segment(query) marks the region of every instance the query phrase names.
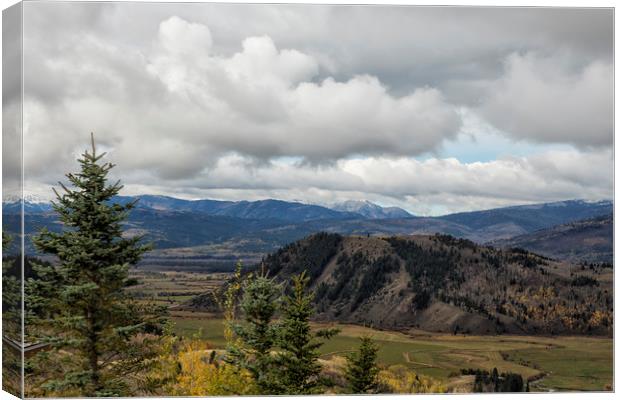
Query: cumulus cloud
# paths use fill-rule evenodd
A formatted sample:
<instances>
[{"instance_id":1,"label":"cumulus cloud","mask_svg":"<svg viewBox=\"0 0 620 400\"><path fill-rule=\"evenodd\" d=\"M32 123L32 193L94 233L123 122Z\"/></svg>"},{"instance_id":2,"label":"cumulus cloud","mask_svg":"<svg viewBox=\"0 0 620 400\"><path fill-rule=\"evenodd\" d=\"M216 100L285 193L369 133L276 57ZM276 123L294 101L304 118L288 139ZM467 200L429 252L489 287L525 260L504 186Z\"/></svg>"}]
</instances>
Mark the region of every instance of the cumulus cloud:
<instances>
[{"instance_id":1,"label":"cumulus cloud","mask_svg":"<svg viewBox=\"0 0 620 400\"><path fill-rule=\"evenodd\" d=\"M41 193L75 166L75 159L86 146L92 130L130 192L238 199L277 198L325 203L353 198L403 206L417 213L435 213L568 198L602 198L611 196L611 62L611 13L601 10L481 9L256 5L104 3L98 4L31 3L25 6L24 69L25 170L28 189ZM478 126L506 137L527 145L492 153L470 143L464 158L462 135L485 139ZM475 116L481 122L469 129L463 115ZM491 160L499 154L514 154L510 157Z\"/></svg>"},{"instance_id":2,"label":"cumulus cloud","mask_svg":"<svg viewBox=\"0 0 620 400\"><path fill-rule=\"evenodd\" d=\"M235 151L266 159L276 156L299 156L311 161L331 161L354 154L382 154L415 155L435 149L444 139L455 136L460 126L460 118L451 105L447 104L438 90L425 87L401 97L392 96L378 78L367 75L357 75L343 82L328 78L315 82L320 64L313 57L293 49L278 49L269 36L247 37L243 42L241 51L227 57L209 54L209 46L199 46L200 39L187 39L194 34L195 26L175 17L161 23L159 36L162 43L184 40L195 43L192 54L182 54L165 50L156 56L148 67L153 76L161 80L170 90L189 102L189 107L200 106L213 122L204 124L201 140L217 143L223 150Z\"/></svg>"},{"instance_id":3,"label":"cumulus cloud","mask_svg":"<svg viewBox=\"0 0 620 400\"><path fill-rule=\"evenodd\" d=\"M509 55L505 62L505 74L488 87L488 96L482 102L480 111L484 117L498 128L514 137L541 142L572 143L578 146L611 146L613 135L613 68L611 63L595 61L575 70L561 55L550 57L543 57L534 53L518 54Z\"/></svg>"},{"instance_id":4,"label":"cumulus cloud","mask_svg":"<svg viewBox=\"0 0 620 400\"><path fill-rule=\"evenodd\" d=\"M63 82L61 102L49 103L37 90L27 91L26 141L36 157L26 157L27 167L32 173L49 172L50 159L38 156L54 137L47 154L54 158L63 153L67 161L74 156L76 146L90 129L100 133L103 142L114 150L113 156L127 167L157 169L165 179L200 172L226 152L235 152L263 160L281 156L299 156L312 163L330 162L352 155L415 155L436 149L444 139L455 136L460 126L460 117L436 89L425 87L401 97L394 97L375 76L359 75L342 82L328 77L314 82L320 66L314 57L293 49L279 49L269 36L249 37L244 40L239 51L228 57L212 53L212 36L207 26L172 17L160 23L157 40L148 54L132 53L91 36L73 38L73 50L43 61L47 69L47 84L58 75ZM63 77L67 67L77 61L80 65L70 79Z\"/></svg>"}]
</instances>

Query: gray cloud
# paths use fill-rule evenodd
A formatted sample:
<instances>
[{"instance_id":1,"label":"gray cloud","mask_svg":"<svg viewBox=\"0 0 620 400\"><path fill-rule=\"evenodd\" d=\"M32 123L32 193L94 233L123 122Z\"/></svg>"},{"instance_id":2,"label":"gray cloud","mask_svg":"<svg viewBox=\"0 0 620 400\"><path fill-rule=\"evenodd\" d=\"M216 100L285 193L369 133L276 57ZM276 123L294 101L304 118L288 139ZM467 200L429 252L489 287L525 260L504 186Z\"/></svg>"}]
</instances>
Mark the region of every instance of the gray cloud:
<instances>
[{"instance_id":1,"label":"gray cloud","mask_svg":"<svg viewBox=\"0 0 620 400\"><path fill-rule=\"evenodd\" d=\"M341 80L355 74L374 74L397 92L407 92L422 85L441 86L448 80L471 79L487 79L491 76L498 77L502 70L502 59L516 51L554 52L564 50L575 54L586 64L597 58L607 62L612 60L613 24L611 9L467 7L444 7L281 5L162 3L26 3L26 23L30 35L52 44L65 35L95 33L114 43L141 49L149 45L157 34L158 24L174 14L188 21L208 25L213 35L215 52L227 55L234 54L245 37L268 35L282 48L293 48L322 59L330 74Z\"/></svg>"},{"instance_id":2,"label":"gray cloud","mask_svg":"<svg viewBox=\"0 0 620 400\"><path fill-rule=\"evenodd\" d=\"M135 3L33 3L25 3L25 165L32 189L46 187L72 168L91 131L121 169L129 189L189 196L252 197L263 196L326 202L335 196L367 198L404 205L422 212L433 202L451 210L573 197L609 197L611 188L611 118L612 12L602 9L382 7ZM446 142L458 140L463 108L516 141L571 145L575 150L469 164L450 159L414 160L414 156L436 154ZM581 161L600 170L574 169Z\"/></svg>"},{"instance_id":3,"label":"gray cloud","mask_svg":"<svg viewBox=\"0 0 620 400\"><path fill-rule=\"evenodd\" d=\"M481 107L481 114L503 131L515 137L541 142L571 143L581 146L610 146L613 139L613 68L611 63L596 61L574 71L567 69L561 56L549 57L541 57L531 52L523 55L513 54L507 58L505 63L506 73L499 79L491 83L488 88L488 97L483 100Z\"/></svg>"}]
</instances>

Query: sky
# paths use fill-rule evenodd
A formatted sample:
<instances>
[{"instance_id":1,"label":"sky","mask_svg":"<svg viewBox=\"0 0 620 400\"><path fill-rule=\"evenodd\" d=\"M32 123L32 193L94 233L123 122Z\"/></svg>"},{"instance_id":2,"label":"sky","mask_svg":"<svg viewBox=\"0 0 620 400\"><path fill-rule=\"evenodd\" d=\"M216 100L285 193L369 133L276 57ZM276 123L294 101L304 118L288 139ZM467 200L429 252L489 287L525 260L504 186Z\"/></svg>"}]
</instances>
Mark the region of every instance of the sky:
<instances>
[{"instance_id":1,"label":"sky","mask_svg":"<svg viewBox=\"0 0 620 400\"><path fill-rule=\"evenodd\" d=\"M100 148L108 152L106 159L117 164L112 177L124 181L123 194L160 194L191 199L253 200L271 198L326 205L345 200L368 200L384 206L399 206L417 215L432 215L513 205L573 199L599 200L613 197L613 25L611 9L418 7L130 3L52 3L24 2L24 160L26 193L50 199L52 186L77 167L76 158L88 145L91 130Z\"/></svg>"}]
</instances>

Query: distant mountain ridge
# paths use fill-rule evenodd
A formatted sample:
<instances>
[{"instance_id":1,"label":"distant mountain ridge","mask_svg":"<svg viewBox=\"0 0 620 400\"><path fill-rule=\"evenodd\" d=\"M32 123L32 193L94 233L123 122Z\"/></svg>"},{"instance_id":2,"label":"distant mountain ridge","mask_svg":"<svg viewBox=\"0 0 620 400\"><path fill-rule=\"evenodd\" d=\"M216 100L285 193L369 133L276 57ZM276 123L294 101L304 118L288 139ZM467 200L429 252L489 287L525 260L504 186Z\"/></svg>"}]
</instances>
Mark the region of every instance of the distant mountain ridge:
<instances>
[{"instance_id":1,"label":"distant mountain ridge","mask_svg":"<svg viewBox=\"0 0 620 400\"><path fill-rule=\"evenodd\" d=\"M613 263L613 214L595 217L554 226L511 238L502 240L489 242L492 246L505 248L518 247L549 257L577 262L581 261L590 262L600 262Z\"/></svg>"},{"instance_id":2,"label":"distant mountain ridge","mask_svg":"<svg viewBox=\"0 0 620 400\"><path fill-rule=\"evenodd\" d=\"M31 202L27 200L24 203L24 213L44 213L52 211L52 207L51 203L45 202ZM20 201L16 200L15 201L3 202L2 206L2 210L3 214L17 214L21 212L21 207L22 205Z\"/></svg>"},{"instance_id":3,"label":"distant mountain ridge","mask_svg":"<svg viewBox=\"0 0 620 400\"><path fill-rule=\"evenodd\" d=\"M142 195L126 197L120 196L116 200L123 202L138 200L137 207L157 210L193 212L216 216L225 216L246 219L269 219L298 222L327 219L349 219L360 218L361 215L354 213L337 211L321 206L271 199L252 201L223 201L206 199L202 200L185 200L166 196Z\"/></svg>"},{"instance_id":4,"label":"distant mountain ridge","mask_svg":"<svg viewBox=\"0 0 620 400\"><path fill-rule=\"evenodd\" d=\"M577 200L461 213L437 217L369 218L357 213L332 210L325 207L275 200L229 202L212 200L185 200L162 196L140 196L136 208L130 214L125 226L127 235L144 235L146 240L155 244L155 250L148 257L166 258L170 261L177 253L180 263L188 259L224 259L233 264L237 260L255 261L284 245L321 231L349 235L372 236L426 234L444 233L482 243L511 238L554 226L613 213L613 203L609 201L595 203ZM57 231L62 228L49 204L25 202L26 245L29 253L33 251L29 237L43 227ZM18 233L21 222L20 213L21 207L19 203L3 203L4 229L10 233ZM135 201L137 197L121 196L114 200L121 202ZM587 254L589 248L582 248L582 253ZM184 249L175 252L169 249Z\"/></svg>"},{"instance_id":5,"label":"distant mountain ridge","mask_svg":"<svg viewBox=\"0 0 620 400\"><path fill-rule=\"evenodd\" d=\"M251 219L262 219L271 218L285 220L346 219L358 218L375 219L395 219L416 217L400 207L382 207L367 200L350 200L334 204L329 207L292 201L269 199L253 201L231 201L204 199L188 200L167 196L146 194L134 196L115 196L114 201L124 203L138 200L137 207L158 210L191 212ZM554 202L512 206L456 213L431 217L419 217L445 220L477 229L500 224L513 223L520 225L526 232L563 223L567 221L585 219L613 212L613 200L604 200L592 202L577 199ZM24 207L26 212L45 212L51 210L51 203L32 196L25 198ZM3 201L3 213L18 213L20 205L18 199L12 198L8 201Z\"/></svg>"},{"instance_id":6,"label":"distant mountain ridge","mask_svg":"<svg viewBox=\"0 0 620 400\"><path fill-rule=\"evenodd\" d=\"M368 201L357 201L351 200L336 204L331 207L272 199L252 201L225 201L205 199L197 200L190 200L158 195L139 195L137 196L118 196L113 200L122 204L138 200L137 207L163 211L177 211L201 213L217 216L227 216L248 219L277 219L296 222L326 219L356 219L360 218L373 219L389 219L413 217L406 211L397 207L382 207ZM26 212L35 213L50 211L52 208L49 202L25 200L24 207ZM19 211L19 201L5 202L4 206L12 213Z\"/></svg>"},{"instance_id":7,"label":"distant mountain ridge","mask_svg":"<svg viewBox=\"0 0 620 400\"><path fill-rule=\"evenodd\" d=\"M464 225L474 229L494 227L512 230L508 236L514 236L565 223L613 213L613 201L607 200L592 202L581 200L567 200L558 202L513 206L487 210L456 213L438 217L444 220Z\"/></svg>"}]
</instances>

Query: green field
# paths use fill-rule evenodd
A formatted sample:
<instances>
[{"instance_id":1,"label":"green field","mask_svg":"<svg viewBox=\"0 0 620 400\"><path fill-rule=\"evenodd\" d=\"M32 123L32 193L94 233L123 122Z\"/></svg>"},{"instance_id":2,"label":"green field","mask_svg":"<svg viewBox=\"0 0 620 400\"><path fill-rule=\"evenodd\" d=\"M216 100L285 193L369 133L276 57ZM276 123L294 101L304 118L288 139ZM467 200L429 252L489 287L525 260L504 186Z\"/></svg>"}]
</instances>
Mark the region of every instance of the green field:
<instances>
[{"instance_id":1,"label":"green field","mask_svg":"<svg viewBox=\"0 0 620 400\"><path fill-rule=\"evenodd\" d=\"M447 383L463 368L486 369L498 368L499 372L513 372L521 374L525 378L532 378L544 374L543 378L533 381L530 386L532 391L601 390L610 390L613 377L612 369L613 361L612 339L584 337L491 336L456 335L434 334L423 332L407 335L397 332L382 331L351 325L336 325L342 332L322 347L323 356L341 355L356 348L358 344L358 336L370 334L380 346L379 361L386 365L401 364L408 365L416 372L437 378ZM201 331L201 337L209 341L216 347L224 347L222 320L206 318L196 313L173 316L176 332L184 336L194 335Z\"/></svg>"}]
</instances>

